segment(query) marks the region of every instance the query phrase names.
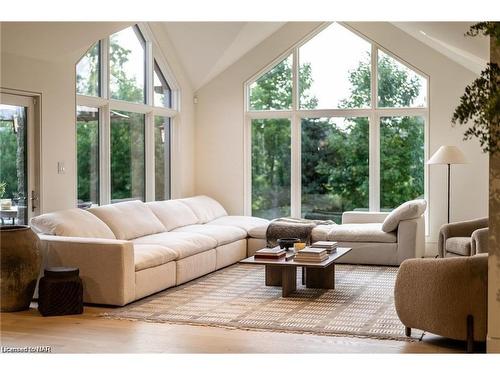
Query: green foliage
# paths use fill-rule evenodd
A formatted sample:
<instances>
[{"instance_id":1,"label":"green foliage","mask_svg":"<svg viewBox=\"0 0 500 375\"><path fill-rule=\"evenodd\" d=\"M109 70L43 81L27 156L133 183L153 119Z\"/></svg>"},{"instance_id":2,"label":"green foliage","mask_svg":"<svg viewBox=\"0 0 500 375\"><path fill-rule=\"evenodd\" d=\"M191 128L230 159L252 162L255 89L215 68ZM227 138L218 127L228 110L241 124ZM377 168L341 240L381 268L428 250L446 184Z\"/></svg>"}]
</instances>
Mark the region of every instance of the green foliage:
<instances>
[{"instance_id":1,"label":"green foliage","mask_svg":"<svg viewBox=\"0 0 500 375\"><path fill-rule=\"evenodd\" d=\"M391 209L408 200L423 197L424 191L424 120L420 117L386 117L381 119L380 130L380 147L381 151L380 160L380 179L381 189L380 205L382 209Z\"/></svg>"},{"instance_id":2,"label":"green foliage","mask_svg":"<svg viewBox=\"0 0 500 375\"><path fill-rule=\"evenodd\" d=\"M4 182L0 182L0 198L3 198L4 195L6 190L6 183Z\"/></svg>"},{"instance_id":3,"label":"green foliage","mask_svg":"<svg viewBox=\"0 0 500 375\"><path fill-rule=\"evenodd\" d=\"M27 166L26 161L26 110L22 107L12 107L13 109L8 109L1 113L0 126L0 179L4 184L4 196L10 199L14 199L16 203L25 204L24 200L27 194L26 177L26 170ZM17 134L14 131L12 118L17 117Z\"/></svg>"},{"instance_id":4,"label":"green foliage","mask_svg":"<svg viewBox=\"0 0 500 375\"><path fill-rule=\"evenodd\" d=\"M99 203L99 144L98 123L97 119L89 121L83 121L77 118L77 169L78 173L77 180L77 184L78 200L82 202L88 202Z\"/></svg>"},{"instance_id":5,"label":"green foliage","mask_svg":"<svg viewBox=\"0 0 500 375\"><path fill-rule=\"evenodd\" d=\"M468 127L464 133L464 140L469 140L474 138L478 139L483 152L494 154L500 152L500 67L495 63L489 63L485 69L479 74L481 75L465 88L465 93L461 96L459 105L455 110L452 117L452 121L453 125L459 124L463 125L467 123ZM466 35L471 36L483 35L489 36L496 45L500 46L500 22L480 22L470 27ZM468 125L471 120L473 125Z\"/></svg>"},{"instance_id":6,"label":"green foliage","mask_svg":"<svg viewBox=\"0 0 500 375\"><path fill-rule=\"evenodd\" d=\"M145 142L144 134L145 122L145 116L141 114L129 112L119 112L119 114L127 117L116 116L112 118L111 123L111 200L121 200L131 198L144 200L145 188L145 156L144 152Z\"/></svg>"},{"instance_id":7,"label":"green foliage","mask_svg":"<svg viewBox=\"0 0 500 375\"><path fill-rule=\"evenodd\" d=\"M471 120L472 122L464 133L464 140L469 140L475 138L479 140L483 152L495 153L500 152L500 69L498 65L493 63L489 63L486 69L481 72L480 76L465 88L465 93L461 96L459 105L456 109L452 117L452 124L468 124Z\"/></svg>"},{"instance_id":8,"label":"green foliage","mask_svg":"<svg viewBox=\"0 0 500 375\"><path fill-rule=\"evenodd\" d=\"M500 45L500 22L480 22L471 26L469 30L465 35L474 37L481 34L485 36L488 36L494 40L497 45Z\"/></svg>"},{"instance_id":9,"label":"green foliage","mask_svg":"<svg viewBox=\"0 0 500 375\"><path fill-rule=\"evenodd\" d=\"M342 211L357 209L368 209L369 187L369 123L366 117L341 119L302 119L302 210L305 217L319 219L332 219L340 223ZM290 121L282 119L267 119L252 121L252 211L254 215L271 218L290 214L290 148L291 136ZM421 118L407 117L403 118L387 118L383 120L381 131L381 207L392 208L407 200L423 195L424 162L423 158L424 140L424 126ZM379 107L409 107L421 91L420 80L385 54L379 59ZM291 108L291 64L285 60L263 76L250 89L250 108L255 110L286 109ZM368 55L349 76L351 87L350 95L342 101L342 108L360 108L370 102L371 73L370 60ZM299 74L302 107L308 109L316 108L317 100L312 94L304 98L304 93L309 91L312 84L311 65L304 65Z\"/></svg>"}]
</instances>

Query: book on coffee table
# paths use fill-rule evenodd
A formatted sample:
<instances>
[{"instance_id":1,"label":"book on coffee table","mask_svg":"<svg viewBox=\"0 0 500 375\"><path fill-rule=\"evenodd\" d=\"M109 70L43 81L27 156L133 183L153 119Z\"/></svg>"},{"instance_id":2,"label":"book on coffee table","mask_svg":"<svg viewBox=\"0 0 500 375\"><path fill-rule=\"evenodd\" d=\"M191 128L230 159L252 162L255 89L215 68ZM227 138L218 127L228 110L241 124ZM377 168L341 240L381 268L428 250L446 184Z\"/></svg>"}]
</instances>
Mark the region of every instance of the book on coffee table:
<instances>
[{"instance_id":1,"label":"book on coffee table","mask_svg":"<svg viewBox=\"0 0 500 375\"><path fill-rule=\"evenodd\" d=\"M335 251L338 245L338 242L336 241L316 241L318 242L314 242L311 246L313 248L323 248L327 250L329 252Z\"/></svg>"},{"instance_id":2,"label":"book on coffee table","mask_svg":"<svg viewBox=\"0 0 500 375\"><path fill-rule=\"evenodd\" d=\"M306 247L296 253L294 260L298 262L316 262L320 263L326 260L329 256L327 250L323 248L318 248Z\"/></svg>"},{"instance_id":3,"label":"book on coffee table","mask_svg":"<svg viewBox=\"0 0 500 375\"><path fill-rule=\"evenodd\" d=\"M278 247L274 247L276 248L265 248L257 251L254 255L255 258L266 259L278 259L283 257L287 254L286 253L285 249L282 249Z\"/></svg>"}]
</instances>

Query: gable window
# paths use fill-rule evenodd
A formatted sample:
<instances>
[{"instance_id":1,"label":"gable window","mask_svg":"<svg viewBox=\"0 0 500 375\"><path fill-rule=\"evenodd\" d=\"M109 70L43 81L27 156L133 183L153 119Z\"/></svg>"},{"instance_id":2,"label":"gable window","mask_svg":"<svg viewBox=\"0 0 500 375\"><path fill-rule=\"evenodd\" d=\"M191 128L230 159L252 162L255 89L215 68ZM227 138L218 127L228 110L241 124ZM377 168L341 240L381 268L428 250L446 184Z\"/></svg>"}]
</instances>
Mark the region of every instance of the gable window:
<instances>
[{"instance_id":1,"label":"gable window","mask_svg":"<svg viewBox=\"0 0 500 375\"><path fill-rule=\"evenodd\" d=\"M166 65L147 25L142 24L129 27L95 43L76 64L77 122L77 152L78 206L83 208L95 205L135 199L146 200L171 199L171 142L178 105L178 90L172 76L166 74Z\"/></svg>"},{"instance_id":2,"label":"gable window","mask_svg":"<svg viewBox=\"0 0 500 375\"><path fill-rule=\"evenodd\" d=\"M249 154L247 161L247 213L271 219L281 216L290 216L314 219L328 219L340 223L343 212L350 210L390 210L405 201L426 196L425 137L428 121L428 78L421 72L341 23L331 23L313 36L295 46L275 63L246 83L247 110L247 124L246 130Z\"/></svg>"}]
</instances>

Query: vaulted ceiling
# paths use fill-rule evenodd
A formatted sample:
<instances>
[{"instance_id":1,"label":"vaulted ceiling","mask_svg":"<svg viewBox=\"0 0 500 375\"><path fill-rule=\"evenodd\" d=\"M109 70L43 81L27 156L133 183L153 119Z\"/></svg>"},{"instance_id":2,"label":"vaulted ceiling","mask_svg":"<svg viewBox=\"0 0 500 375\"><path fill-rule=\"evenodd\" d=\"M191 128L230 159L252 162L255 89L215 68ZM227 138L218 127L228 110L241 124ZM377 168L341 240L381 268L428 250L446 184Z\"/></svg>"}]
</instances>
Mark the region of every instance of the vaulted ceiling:
<instances>
[{"instance_id":1,"label":"vaulted ceiling","mask_svg":"<svg viewBox=\"0 0 500 375\"><path fill-rule=\"evenodd\" d=\"M480 36L476 37L467 37L464 35L473 23L471 22L394 22L393 24L400 29L461 65L470 70L478 74L489 60L489 38Z\"/></svg>"},{"instance_id":2,"label":"vaulted ceiling","mask_svg":"<svg viewBox=\"0 0 500 375\"><path fill-rule=\"evenodd\" d=\"M282 22L161 22L162 27L172 44L189 80L195 90L201 87L227 68L285 24ZM120 22L1 22L1 48L2 52L43 60L56 61L80 56L95 41L126 27L132 23ZM396 27L475 73L479 73L489 58L489 39L484 37L465 37L464 34L472 23L468 22L392 22Z\"/></svg>"},{"instance_id":3,"label":"vaulted ceiling","mask_svg":"<svg viewBox=\"0 0 500 375\"><path fill-rule=\"evenodd\" d=\"M192 85L195 90L201 87L212 79L285 24L281 22L164 22L163 26L173 44Z\"/></svg>"}]
</instances>

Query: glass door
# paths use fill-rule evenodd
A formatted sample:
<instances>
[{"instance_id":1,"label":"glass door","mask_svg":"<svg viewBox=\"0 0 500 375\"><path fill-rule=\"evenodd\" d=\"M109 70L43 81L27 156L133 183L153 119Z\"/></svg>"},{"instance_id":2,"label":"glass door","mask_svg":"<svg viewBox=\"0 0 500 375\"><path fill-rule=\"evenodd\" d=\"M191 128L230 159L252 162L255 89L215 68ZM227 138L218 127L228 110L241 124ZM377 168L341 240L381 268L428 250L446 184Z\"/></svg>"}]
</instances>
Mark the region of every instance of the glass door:
<instances>
[{"instance_id":1,"label":"glass door","mask_svg":"<svg viewBox=\"0 0 500 375\"><path fill-rule=\"evenodd\" d=\"M27 225L31 216L37 211L36 202L37 196L35 186L33 155L35 150L33 129L34 105L33 98L22 96L1 94L0 99L0 219L2 225Z\"/></svg>"}]
</instances>

